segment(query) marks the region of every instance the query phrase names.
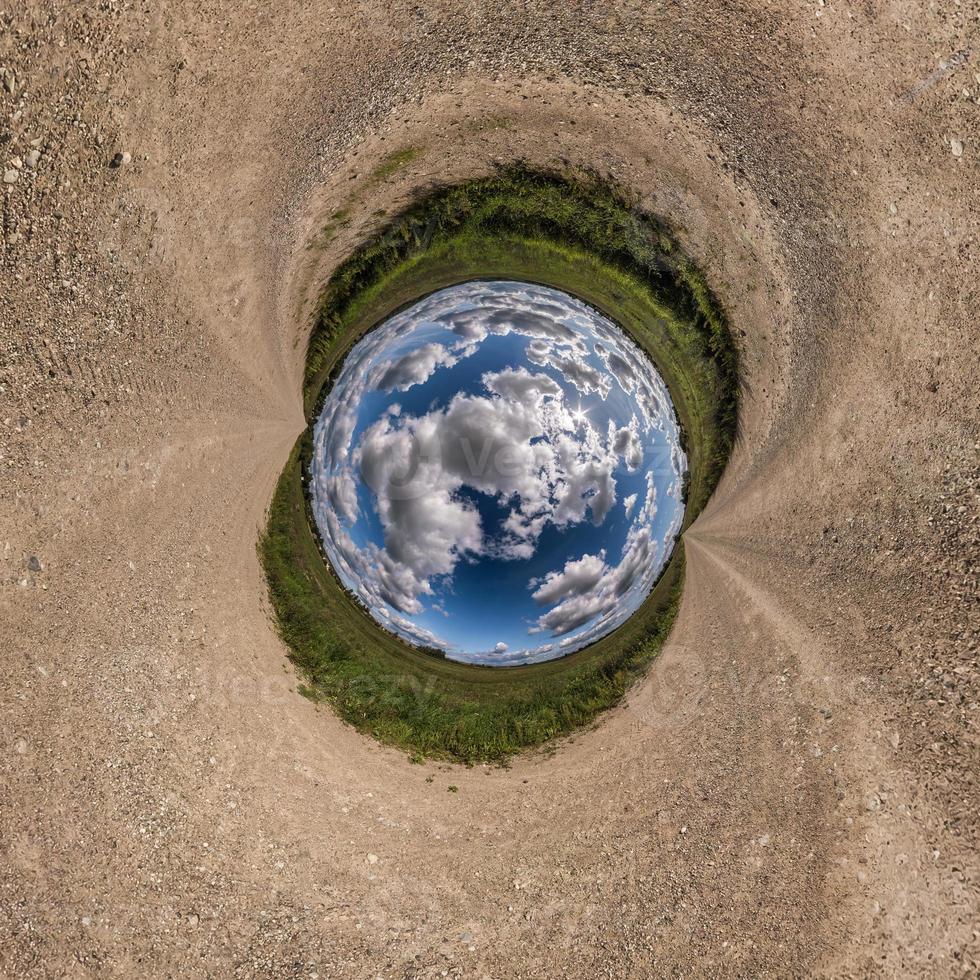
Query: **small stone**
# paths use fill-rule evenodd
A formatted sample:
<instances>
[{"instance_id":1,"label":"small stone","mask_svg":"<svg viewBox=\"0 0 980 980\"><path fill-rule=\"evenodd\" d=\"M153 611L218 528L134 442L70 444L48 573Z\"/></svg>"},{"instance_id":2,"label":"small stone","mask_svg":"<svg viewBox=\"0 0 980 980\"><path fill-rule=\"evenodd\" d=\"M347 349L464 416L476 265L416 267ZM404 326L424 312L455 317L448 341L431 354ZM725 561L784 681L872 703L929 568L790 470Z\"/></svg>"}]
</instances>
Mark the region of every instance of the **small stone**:
<instances>
[{"instance_id":1,"label":"small stone","mask_svg":"<svg viewBox=\"0 0 980 980\"><path fill-rule=\"evenodd\" d=\"M882 806L882 801L878 794L873 793L868 798L866 802L866 809L871 812L877 811Z\"/></svg>"},{"instance_id":2,"label":"small stone","mask_svg":"<svg viewBox=\"0 0 980 980\"><path fill-rule=\"evenodd\" d=\"M459 937L460 941L467 944L472 943L474 939L473 935L469 932L462 932Z\"/></svg>"},{"instance_id":3,"label":"small stone","mask_svg":"<svg viewBox=\"0 0 980 980\"><path fill-rule=\"evenodd\" d=\"M87 927L91 925L91 918L87 916L83 916L81 919L81 924L83 927Z\"/></svg>"},{"instance_id":4,"label":"small stone","mask_svg":"<svg viewBox=\"0 0 980 980\"><path fill-rule=\"evenodd\" d=\"M955 138L951 138L950 144L952 155L957 158L962 157L964 148L962 140Z\"/></svg>"},{"instance_id":5,"label":"small stone","mask_svg":"<svg viewBox=\"0 0 980 980\"><path fill-rule=\"evenodd\" d=\"M33 149L28 152L25 158L25 163L27 167L32 169L36 167L40 159L40 151L36 149Z\"/></svg>"},{"instance_id":6,"label":"small stone","mask_svg":"<svg viewBox=\"0 0 980 980\"><path fill-rule=\"evenodd\" d=\"M132 162L132 157L130 153L125 151L121 151L116 153L110 163L110 167L117 168L121 166L127 165Z\"/></svg>"},{"instance_id":7,"label":"small stone","mask_svg":"<svg viewBox=\"0 0 980 980\"><path fill-rule=\"evenodd\" d=\"M367 856L367 862L372 865L377 864L379 859L376 854L370 853Z\"/></svg>"},{"instance_id":8,"label":"small stone","mask_svg":"<svg viewBox=\"0 0 980 980\"><path fill-rule=\"evenodd\" d=\"M893 732L889 737L889 741L893 748L896 749L899 747L900 741L900 736L898 732Z\"/></svg>"},{"instance_id":9,"label":"small stone","mask_svg":"<svg viewBox=\"0 0 980 980\"><path fill-rule=\"evenodd\" d=\"M9 169L4 172L3 179L4 184L11 185L17 182L19 175L17 170Z\"/></svg>"},{"instance_id":10,"label":"small stone","mask_svg":"<svg viewBox=\"0 0 980 980\"><path fill-rule=\"evenodd\" d=\"M27 741L21 737L16 740L14 747L15 752L20 755L24 755L27 753L28 747Z\"/></svg>"},{"instance_id":11,"label":"small stone","mask_svg":"<svg viewBox=\"0 0 980 980\"><path fill-rule=\"evenodd\" d=\"M188 925L192 927L196 927L199 922L199 917L196 913L191 913L187 915L186 921Z\"/></svg>"},{"instance_id":12,"label":"small stone","mask_svg":"<svg viewBox=\"0 0 980 980\"><path fill-rule=\"evenodd\" d=\"M40 560L36 555L32 555L28 560L27 565L29 570L33 572L42 572L43 566Z\"/></svg>"}]
</instances>

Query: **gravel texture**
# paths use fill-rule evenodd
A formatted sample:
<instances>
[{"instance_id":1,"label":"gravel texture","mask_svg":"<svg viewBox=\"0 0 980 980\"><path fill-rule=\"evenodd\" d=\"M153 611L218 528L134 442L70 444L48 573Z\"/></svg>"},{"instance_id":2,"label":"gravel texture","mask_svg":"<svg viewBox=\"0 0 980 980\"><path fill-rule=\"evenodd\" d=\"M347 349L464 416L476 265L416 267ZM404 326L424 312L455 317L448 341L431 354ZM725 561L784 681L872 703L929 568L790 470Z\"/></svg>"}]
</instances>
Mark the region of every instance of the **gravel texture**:
<instances>
[{"instance_id":1,"label":"gravel texture","mask_svg":"<svg viewBox=\"0 0 980 980\"><path fill-rule=\"evenodd\" d=\"M0 12L0 633L0 973L12 976L469 977L887 976L974 977L980 968L978 549L980 82L976 5L586 2L250 4L15 3ZM539 165L568 161L614 176L671 223L726 305L741 345L745 386L739 445L712 503L687 535L688 579L675 634L646 680L593 730L502 770L419 764L367 740L300 697L270 619L254 545L274 483L303 424L300 396L304 344L317 291L332 266L419 187L476 174L519 156ZM381 161L408 145L420 151L392 173Z\"/></svg>"}]
</instances>

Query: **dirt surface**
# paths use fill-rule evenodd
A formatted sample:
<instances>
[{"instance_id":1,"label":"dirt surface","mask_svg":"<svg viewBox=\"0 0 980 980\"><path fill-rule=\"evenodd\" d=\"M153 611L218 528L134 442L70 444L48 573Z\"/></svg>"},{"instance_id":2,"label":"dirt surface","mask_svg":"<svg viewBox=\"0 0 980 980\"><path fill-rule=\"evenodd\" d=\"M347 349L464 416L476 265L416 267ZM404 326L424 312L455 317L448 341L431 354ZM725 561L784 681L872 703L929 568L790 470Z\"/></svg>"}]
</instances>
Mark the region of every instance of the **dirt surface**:
<instances>
[{"instance_id":1,"label":"dirt surface","mask_svg":"<svg viewBox=\"0 0 980 980\"><path fill-rule=\"evenodd\" d=\"M14 4L0 11L2 214L0 264L0 973L9 976L583 977L686 976L976 977L980 962L978 551L980 23L975 5L722 3L276 4ZM687 534L688 580L675 634L646 680L593 730L505 769L419 765L366 739L302 698L271 623L254 545L275 481L303 424L299 385L313 299L333 264L418 187L474 174L516 157L592 167L636 189L697 257L729 312L743 351L744 395L739 445L710 506Z\"/></svg>"}]
</instances>

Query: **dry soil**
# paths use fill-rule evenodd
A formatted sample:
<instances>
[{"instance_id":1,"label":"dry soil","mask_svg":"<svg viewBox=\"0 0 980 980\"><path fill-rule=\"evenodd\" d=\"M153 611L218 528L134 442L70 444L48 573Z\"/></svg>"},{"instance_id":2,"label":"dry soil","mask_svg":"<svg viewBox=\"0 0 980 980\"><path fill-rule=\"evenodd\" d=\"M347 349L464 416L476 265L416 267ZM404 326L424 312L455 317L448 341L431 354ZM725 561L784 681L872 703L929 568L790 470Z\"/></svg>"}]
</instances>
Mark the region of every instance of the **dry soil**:
<instances>
[{"instance_id":1,"label":"dry soil","mask_svg":"<svg viewBox=\"0 0 980 980\"><path fill-rule=\"evenodd\" d=\"M0 10L0 168L3 172L0 307L0 972L8 976L473 977L975 977L980 969L978 499L980 208L980 21L976 5L854 1L389 3L13 2ZM686 535L689 577L671 642L626 703L572 740L499 769L416 763L363 737L300 697L272 623L254 545L275 481L303 424L299 384L315 295L336 262L419 188L480 173L514 158L591 167L627 185L674 227L728 309L742 353L744 392L738 447L710 506Z\"/></svg>"}]
</instances>

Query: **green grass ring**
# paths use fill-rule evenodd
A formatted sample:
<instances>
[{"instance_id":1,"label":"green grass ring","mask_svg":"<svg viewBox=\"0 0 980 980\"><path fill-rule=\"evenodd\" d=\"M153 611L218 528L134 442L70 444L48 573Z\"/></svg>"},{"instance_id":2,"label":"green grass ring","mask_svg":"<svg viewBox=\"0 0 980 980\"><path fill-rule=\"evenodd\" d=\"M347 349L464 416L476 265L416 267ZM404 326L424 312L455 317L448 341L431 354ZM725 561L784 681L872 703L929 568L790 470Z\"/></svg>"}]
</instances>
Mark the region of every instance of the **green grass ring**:
<instances>
[{"instance_id":1,"label":"green grass ring","mask_svg":"<svg viewBox=\"0 0 980 980\"><path fill-rule=\"evenodd\" d=\"M421 650L382 630L341 584L324 556L309 510L306 483L316 411L349 350L363 334L401 308L438 289L474 278L516 279L557 287L593 305L618 324L647 352L668 385L681 426L682 443L688 458L684 527L689 526L706 504L727 463L736 431L739 387L736 351L725 318L700 273L684 255L663 223L639 210L624 191L592 175L544 172L513 166L486 177L431 192L404 211L335 270L322 293L308 349L303 395L309 425L297 442L275 491L259 547L278 629L301 676L300 693L328 704L351 726L413 754L467 762L498 761L592 723L600 713L617 703L648 667L670 632L679 604L684 574L683 545L679 542L651 594L627 622L592 645L563 658L529 666L483 667L459 663Z\"/></svg>"}]
</instances>

